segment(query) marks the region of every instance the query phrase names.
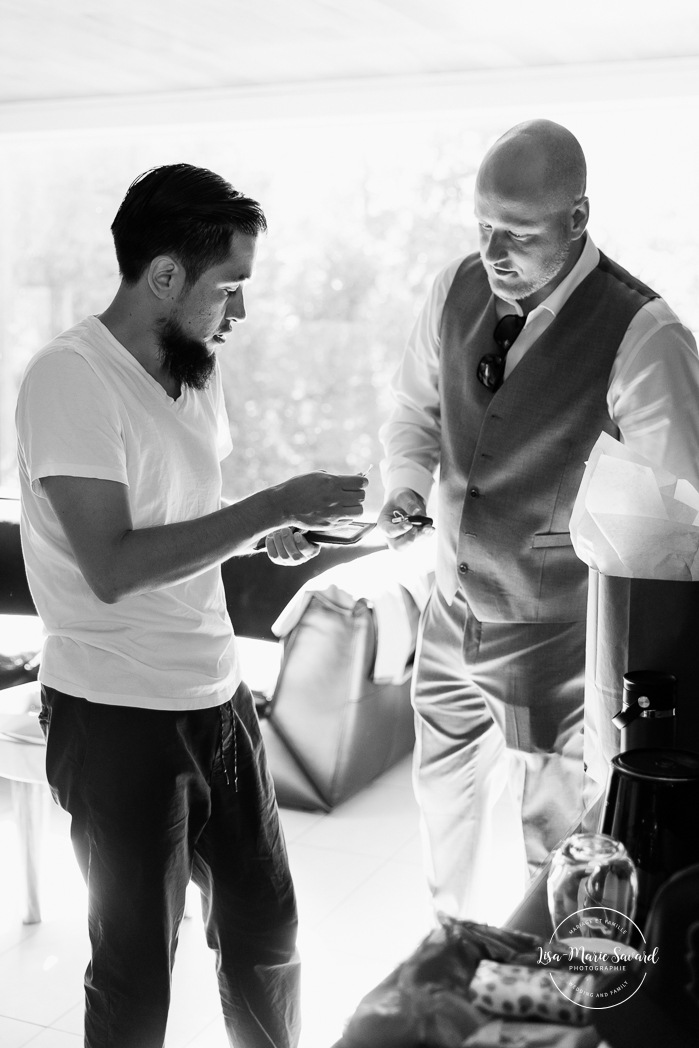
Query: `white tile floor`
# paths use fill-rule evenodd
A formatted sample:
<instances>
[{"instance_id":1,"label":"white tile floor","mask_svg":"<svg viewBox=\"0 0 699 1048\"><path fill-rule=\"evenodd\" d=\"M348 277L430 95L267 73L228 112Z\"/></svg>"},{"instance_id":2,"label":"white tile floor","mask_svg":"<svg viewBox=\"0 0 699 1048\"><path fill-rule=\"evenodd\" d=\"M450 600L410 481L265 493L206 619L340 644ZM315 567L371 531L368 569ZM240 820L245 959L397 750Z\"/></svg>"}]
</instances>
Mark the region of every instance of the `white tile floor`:
<instances>
[{"instance_id":1,"label":"white tile floor","mask_svg":"<svg viewBox=\"0 0 699 1048\"><path fill-rule=\"evenodd\" d=\"M361 997L412 951L431 926L432 918L420 862L417 815L410 782L410 761L406 758L372 785L329 814L281 811L300 908L300 948L303 964L303 1048L331 1048ZM5 1048L80 1048L82 1023L82 976L89 955L84 915L84 889L68 840L68 817L52 804L44 858L43 923L23 927L16 833L6 780L0 780L0 1044ZM227 1042L220 1017L212 954L206 946L195 897L192 918L184 921L176 961L167 1048L225 1048Z\"/></svg>"}]
</instances>

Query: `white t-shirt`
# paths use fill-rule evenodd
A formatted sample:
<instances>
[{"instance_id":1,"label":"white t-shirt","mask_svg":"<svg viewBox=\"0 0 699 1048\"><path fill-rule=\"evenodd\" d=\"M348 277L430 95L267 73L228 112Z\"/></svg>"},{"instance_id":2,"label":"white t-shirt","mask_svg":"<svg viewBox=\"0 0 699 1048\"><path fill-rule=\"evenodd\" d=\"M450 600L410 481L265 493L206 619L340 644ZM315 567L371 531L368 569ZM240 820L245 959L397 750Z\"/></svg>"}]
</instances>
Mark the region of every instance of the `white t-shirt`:
<instances>
[{"instance_id":1,"label":"white t-shirt","mask_svg":"<svg viewBox=\"0 0 699 1048\"><path fill-rule=\"evenodd\" d=\"M96 317L89 317L55 339L31 360L23 378L17 405L18 454L22 500L21 536L28 582L46 632L39 679L49 687L99 703L173 710L201 709L228 701L240 682L238 658L218 565L182 581L110 604L101 603L88 586L42 488L41 479L54 474L96 478L127 484L134 529L193 519L221 508L221 460L232 448L218 368L204 393L185 388L174 401Z\"/></svg>"}]
</instances>

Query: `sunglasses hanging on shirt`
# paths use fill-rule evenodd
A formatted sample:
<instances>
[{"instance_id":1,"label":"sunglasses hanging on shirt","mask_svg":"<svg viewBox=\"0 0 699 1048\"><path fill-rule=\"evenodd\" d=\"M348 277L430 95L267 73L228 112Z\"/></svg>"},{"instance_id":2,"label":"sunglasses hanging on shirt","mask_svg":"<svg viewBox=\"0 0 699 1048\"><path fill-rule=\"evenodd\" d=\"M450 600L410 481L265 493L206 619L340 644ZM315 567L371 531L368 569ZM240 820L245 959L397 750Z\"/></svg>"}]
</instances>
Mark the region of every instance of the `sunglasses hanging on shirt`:
<instances>
[{"instance_id":1,"label":"sunglasses hanging on shirt","mask_svg":"<svg viewBox=\"0 0 699 1048\"><path fill-rule=\"evenodd\" d=\"M507 353L516 340L526 321L526 317L515 314L507 314L498 321L493 332L493 338L499 349L499 353L492 353L484 355L478 365L477 375L478 379L485 387L494 392L501 386L504 378L505 364Z\"/></svg>"}]
</instances>

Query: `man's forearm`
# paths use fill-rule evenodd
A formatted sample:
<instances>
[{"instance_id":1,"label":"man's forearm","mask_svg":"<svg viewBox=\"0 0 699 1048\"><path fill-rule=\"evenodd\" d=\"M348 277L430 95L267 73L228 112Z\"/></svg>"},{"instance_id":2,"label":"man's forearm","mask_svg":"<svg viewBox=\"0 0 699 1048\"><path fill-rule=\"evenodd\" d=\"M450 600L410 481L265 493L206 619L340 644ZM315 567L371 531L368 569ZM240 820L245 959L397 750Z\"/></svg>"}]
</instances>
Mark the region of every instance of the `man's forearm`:
<instances>
[{"instance_id":1,"label":"man's forearm","mask_svg":"<svg viewBox=\"0 0 699 1048\"><path fill-rule=\"evenodd\" d=\"M210 514L193 520L126 531L115 545L110 569L98 597L110 603L190 578L236 554L249 553L259 537L284 524L278 499L269 491L262 491Z\"/></svg>"},{"instance_id":2,"label":"man's forearm","mask_svg":"<svg viewBox=\"0 0 699 1048\"><path fill-rule=\"evenodd\" d=\"M284 526L303 528L328 526L333 522L361 515L367 478L360 475L333 475L320 470L291 479L196 519L148 527L134 528L127 485L98 479L67 476L47 476L41 480L45 494L66 536L84 579L98 598L107 604L189 578L237 553L249 551L259 537Z\"/></svg>"}]
</instances>

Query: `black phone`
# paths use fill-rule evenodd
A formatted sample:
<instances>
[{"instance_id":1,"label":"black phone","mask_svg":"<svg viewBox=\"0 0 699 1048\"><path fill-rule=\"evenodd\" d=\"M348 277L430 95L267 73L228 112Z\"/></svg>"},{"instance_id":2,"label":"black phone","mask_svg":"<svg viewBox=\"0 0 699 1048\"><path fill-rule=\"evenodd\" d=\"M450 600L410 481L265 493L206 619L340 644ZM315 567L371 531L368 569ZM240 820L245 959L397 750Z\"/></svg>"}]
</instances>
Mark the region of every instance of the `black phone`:
<instances>
[{"instance_id":1,"label":"black phone","mask_svg":"<svg viewBox=\"0 0 699 1048\"><path fill-rule=\"evenodd\" d=\"M357 543L376 527L376 522L357 522L353 521L324 530L313 530L302 532L309 542L324 545L349 545ZM254 549L257 551L265 549L266 543L264 538L259 540Z\"/></svg>"},{"instance_id":2,"label":"black phone","mask_svg":"<svg viewBox=\"0 0 699 1048\"><path fill-rule=\"evenodd\" d=\"M376 522L350 522L327 530L312 530L304 533L307 541L319 544L348 545L357 543L376 527Z\"/></svg>"}]
</instances>

